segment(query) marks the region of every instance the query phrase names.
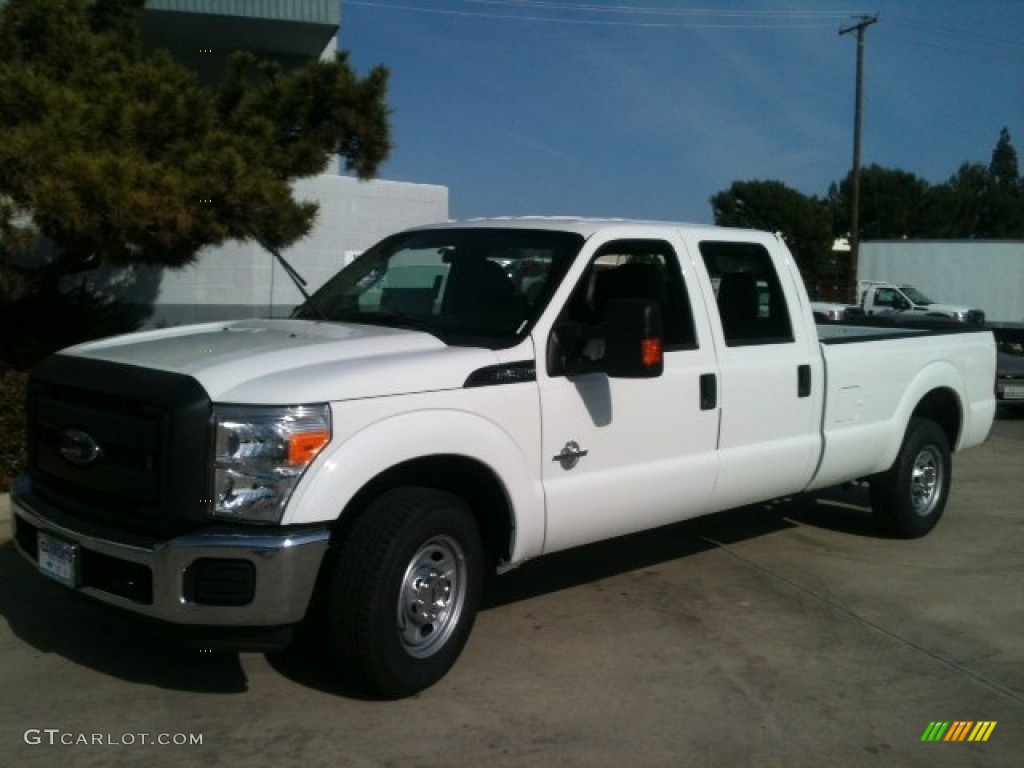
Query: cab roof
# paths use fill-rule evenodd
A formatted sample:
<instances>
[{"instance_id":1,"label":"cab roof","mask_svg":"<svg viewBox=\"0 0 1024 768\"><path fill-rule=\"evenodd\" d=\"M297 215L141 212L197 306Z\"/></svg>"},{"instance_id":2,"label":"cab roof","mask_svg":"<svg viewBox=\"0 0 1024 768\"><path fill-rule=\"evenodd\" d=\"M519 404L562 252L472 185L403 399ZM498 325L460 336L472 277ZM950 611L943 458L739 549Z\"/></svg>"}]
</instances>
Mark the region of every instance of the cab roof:
<instances>
[{"instance_id":1,"label":"cab roof","mask_svg":"<svg viewBox=\"0 0 1024 768\"><path fill-rule=\"evenodd\" d=\"M625 230L635 229L648 231L653 228L682 230L694 232L751 232L755 230L742 230L712 225L649 220L636 220L620 218L595 218L564 216L524 216L520 217L499 217L456 220L440 223L415 227L414 230L448 228L497 228L520 229L546 229L558 231L575 232L587 238L600 231L608 229Z\"/></svg>"}]
</instances>

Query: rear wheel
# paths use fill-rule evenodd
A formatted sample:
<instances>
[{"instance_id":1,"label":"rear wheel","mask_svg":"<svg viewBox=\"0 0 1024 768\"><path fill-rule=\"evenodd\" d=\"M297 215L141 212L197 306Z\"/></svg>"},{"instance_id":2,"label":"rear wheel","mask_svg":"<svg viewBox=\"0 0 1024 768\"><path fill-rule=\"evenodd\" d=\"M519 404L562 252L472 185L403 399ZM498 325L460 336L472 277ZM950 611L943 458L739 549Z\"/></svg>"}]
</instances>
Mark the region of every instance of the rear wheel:
<instances>
[{"instance_id":1,"label":"rear wheel","mask_svg":"<svg viewBox=\"0 0 1024 768\"><path fill-rule=\"evenodd\" d=\"M348 532L334 555L328 601L328 632L332 650L347 677L371 694L388 699L411 695L439 681L454 664L470 634L479 601L482 571L482 548L476 522L466 505L454 495L426 488L398 488L385 493L373 501Z\"/></svg>"},{"instance_id":2,"label":"rear wheel","mask_svg":"<svg viewBox=\"0 0 1024 768\"><path fill-rule=\"evenodd\" d=\"M913 418L910 422L899 453L892 467L887 471L873 477L870 482L870 494L873 512L879 522L888 533L903 538L915 538L927 534L941 518L947 501L951 476L951 460L949 443L945 433L936 423L926 419Z\"/></svg>"}]
</instances>

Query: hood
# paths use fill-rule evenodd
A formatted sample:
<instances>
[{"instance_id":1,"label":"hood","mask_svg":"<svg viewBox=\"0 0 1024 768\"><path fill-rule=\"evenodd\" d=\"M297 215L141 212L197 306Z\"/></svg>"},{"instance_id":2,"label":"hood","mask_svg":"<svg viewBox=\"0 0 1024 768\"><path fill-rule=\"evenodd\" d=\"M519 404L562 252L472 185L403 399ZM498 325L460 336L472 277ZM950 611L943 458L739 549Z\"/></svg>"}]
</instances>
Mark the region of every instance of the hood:
<instances>
[{"instance_id":1,"label":"hood","mask_svg":"<svg viewBox=\"0 0 1024 768\"><path fill-rule=\"evenodd\" d=\"M449 346L424 332L375 326L295 320L246 320L198 325L124 335L83 344L64 350L64 354L188 374L200 382L213 401L267 404L296 404L459 388L474 370L498 362L492 350Z\"/></svg>"},{"instance_id":2,"label":"hood","mask_svg":"<svg viewBox=\"0 0 1024 768\"><path fill-rule=\"evenodd\" d=\"M931 312L938 312L950 314L966 313L970 311L970 308L962 305L955 305L939 303L932 303L925 305L916 305L917 308L921 308Z\"/></svg>"}]
</instances>

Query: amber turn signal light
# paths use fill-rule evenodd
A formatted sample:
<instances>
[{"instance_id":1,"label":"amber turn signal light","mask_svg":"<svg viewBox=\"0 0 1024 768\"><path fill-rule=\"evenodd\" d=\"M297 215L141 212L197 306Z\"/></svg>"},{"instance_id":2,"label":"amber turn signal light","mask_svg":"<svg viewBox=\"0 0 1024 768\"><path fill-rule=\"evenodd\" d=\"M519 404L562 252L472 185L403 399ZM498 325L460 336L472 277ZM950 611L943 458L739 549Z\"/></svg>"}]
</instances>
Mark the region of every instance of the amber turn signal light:
<instances>
[{"instance_id":1,"label":"amber turn signal light","mask_svg":"<svg viewBox=\"0 0 1024 768\"><path fill-rule=\"evenodd\" d=\"M642 339L641 346L641 357L643 365L647 367L654 367L662 364L663 354L662 340L659 338Z\"/></svg>"},{"instance_id":2,"label":"amber turn signal light","mask_svg":"<svg viewBox=\"0 0 1024 768\"><path fill-rule=\"evenodd\" d=\"M316 431L292 434L288 438L288 463L292 465L303 465L311 461L315 456L329 441L330 435L328 431Z\"/></svg>"}]
</instances>

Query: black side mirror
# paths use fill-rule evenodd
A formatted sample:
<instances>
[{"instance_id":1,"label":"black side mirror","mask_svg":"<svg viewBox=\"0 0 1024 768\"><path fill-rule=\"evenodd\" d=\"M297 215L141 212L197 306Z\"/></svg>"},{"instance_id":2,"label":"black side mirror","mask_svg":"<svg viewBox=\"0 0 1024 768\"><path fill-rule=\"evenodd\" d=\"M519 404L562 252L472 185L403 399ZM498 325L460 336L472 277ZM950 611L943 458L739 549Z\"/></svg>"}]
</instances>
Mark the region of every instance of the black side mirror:
<instances>
[{"instance_id":1,"label":"black side mirror","mask_svg":"<svg viewBox=\"0 0 1024 768\"><path fill-rule=\"evenodd\" d=\"M650 378L660 376L663 371L663 324L660 304L651 300L626 298L609 300L605 306L605 323L606 331L604 365L607 376L615 378Z\"/></svg>"},{"instance_id":2,"label":"black side mirror","mask_svg":"<svg viewBox=\"0 0 1024 768\"><path fill-rule=\"evenodd\" d=\"M553 330L548 344L547 355L547 367L550 376L571 375L586 372L586 367L583 362L582 353L589 338L588 329L584 324L570 321L564 321L557 324Z\"/></svg>"}]
</instances>

